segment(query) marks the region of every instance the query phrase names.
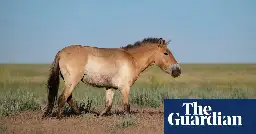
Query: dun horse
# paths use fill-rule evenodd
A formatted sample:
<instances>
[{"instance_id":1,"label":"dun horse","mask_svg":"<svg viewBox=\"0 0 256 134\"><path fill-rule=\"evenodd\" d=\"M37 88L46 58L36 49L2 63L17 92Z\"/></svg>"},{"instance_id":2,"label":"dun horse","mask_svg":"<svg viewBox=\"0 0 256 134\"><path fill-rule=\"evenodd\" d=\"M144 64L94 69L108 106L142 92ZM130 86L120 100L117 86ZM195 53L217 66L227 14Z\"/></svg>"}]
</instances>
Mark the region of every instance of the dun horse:
<instances>
[{"instance_id":1,"label":"dun horse","mask_svg":"<svg viewBox=\"0 0 256 134\"><path fill-rule=\"evenodd\" d=\"M87 84L97 87L104 87L105 89L106 100L105 109L100 114L101 116L110 111L114 94L114 90L120 90L124 107L124 114L130 114L130 106L128 101L130 88L138 78L140 73L150 66L155 65L159 66L162 70L174 77L178 77L181 73L181 69L173 55L167 47L170 41L166 41L161 38L146 38L141 41L136 41L133 45L129 45L119 48L101 48L77 45L71 45L59 51L56 55L53 63L52 64L50 75L48 81L48 103L47 108L42 117L47 117L51 113L54 106L54 103L57 98L59 83L59 76L61 76L65 83L64 89L58 100L58 107L57 118L62 118L63 107L66 102L72 107L77 114L80 112L74 104L72 100L72 91L80 81Z\"/></svg>"}]
</instances>

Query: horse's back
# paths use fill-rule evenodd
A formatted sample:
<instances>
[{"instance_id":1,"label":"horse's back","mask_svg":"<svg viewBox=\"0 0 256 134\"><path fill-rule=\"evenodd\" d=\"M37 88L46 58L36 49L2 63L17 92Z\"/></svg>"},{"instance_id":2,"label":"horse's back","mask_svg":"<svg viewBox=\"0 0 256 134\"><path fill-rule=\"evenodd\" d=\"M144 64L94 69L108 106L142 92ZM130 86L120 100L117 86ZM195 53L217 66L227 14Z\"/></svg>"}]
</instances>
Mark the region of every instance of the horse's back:
<instances>
[{"instance_id":1,"label":"horse's back","mask_svg":"<svg viewBox=\"0 0 256 134\"><path fill-rule=\"evenodd\" d=\"M77 45L71 45L69 46L68 46L59 51L58 55L59 55L61 60L63 60L63 62L71 62L74 64L79 61L79 63L89 62L88 61L88 60L98 62L107 63L111 64L116 62L119 61L119 62L122 61L130 60L131 59L129 54L125 51L123 49L115 48L100 48L87 46Z\"/></svg>"},{"instance_id":2,"label":"horse's back","mask_svg":"<svg viewBox=\"0 0 256 134\"><path fill-rule=\"evenodd\" d=\"M86 50L83 46L79 45L72 45L68 46L62 49L58 52L59 56L63 59L66 58L64 59L72 58L72 61L74 57L79 58L76 60L81 60L79 59L85 56L86 56L86 52L85 52Z\"/></svg>"}]
</instances>

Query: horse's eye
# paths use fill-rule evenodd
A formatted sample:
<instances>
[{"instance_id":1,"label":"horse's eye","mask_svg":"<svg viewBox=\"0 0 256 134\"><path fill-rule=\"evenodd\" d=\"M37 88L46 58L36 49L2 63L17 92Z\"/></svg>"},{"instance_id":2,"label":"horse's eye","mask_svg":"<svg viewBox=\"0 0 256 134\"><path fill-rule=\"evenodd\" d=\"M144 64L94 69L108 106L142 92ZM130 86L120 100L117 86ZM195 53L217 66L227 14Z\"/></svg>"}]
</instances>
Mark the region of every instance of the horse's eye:
<instances>
[{"instance_id":1,"label":"horse's eye","mask_svg":"<svg viewBox=\"0 0 256 134\"><path fill-rule=\"evenodd\" d=\"M169 54L165 52L164 54L167 55Z\"/></svg>"}]
</instances>

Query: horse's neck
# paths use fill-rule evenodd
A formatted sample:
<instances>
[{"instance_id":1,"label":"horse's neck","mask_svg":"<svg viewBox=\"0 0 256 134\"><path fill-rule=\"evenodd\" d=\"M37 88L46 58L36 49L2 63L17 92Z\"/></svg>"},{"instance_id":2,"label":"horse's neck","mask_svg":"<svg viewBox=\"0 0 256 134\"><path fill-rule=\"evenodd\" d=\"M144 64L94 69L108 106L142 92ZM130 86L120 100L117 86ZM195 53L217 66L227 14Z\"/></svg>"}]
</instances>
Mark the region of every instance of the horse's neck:
<instances>
[{"instance_id":1,"label":"horse's neck","mask_svg":"<svg viewBox=\"0 0 256 134\"><path fill-rule=\"evenodd\" d=\"M149 67L154 62L153 57L154 52L153 52L149 50L140 51L136 51L132 50L134 51L130 51L130 54L134 57L136 64L136 69L137 75L138 75Z\"/></svg>"}]
</instances>

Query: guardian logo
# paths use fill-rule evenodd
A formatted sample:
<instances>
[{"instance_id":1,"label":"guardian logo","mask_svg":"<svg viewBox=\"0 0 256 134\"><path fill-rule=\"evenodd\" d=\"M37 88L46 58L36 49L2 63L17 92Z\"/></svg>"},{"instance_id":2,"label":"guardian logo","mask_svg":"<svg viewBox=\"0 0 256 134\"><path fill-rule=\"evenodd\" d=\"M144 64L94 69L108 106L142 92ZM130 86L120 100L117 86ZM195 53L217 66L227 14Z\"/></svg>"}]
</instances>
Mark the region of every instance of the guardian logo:
<instances>
[{"instance_id":1,"label":"guardian logo","mask_svg":"<svg viewBox=\"0 0 256 134\"><path fill-rule=\"evenodd\" d=\"M256 99L165 99L164 102L164 133L167 134L194 134L192 133L201 134L256 134Z\"/></svg>"},{"instance_id":2,"label":"guardian logo","mask_svg":"<svg viewBox=\"0 0 256 134\"><path fill-rule=\"evenodd\" d=\"M198 105L198 102L195 102L191 103L183 103L182 107L184 107L185 112L185 116L180 113L173 113L169 114L168 119L169 124L172 125L220 125L218 126L227 125L242 125L242 117L240 116L225 116L220 112L214 112L211 106L204 106ZM191 110L192 108L192 112L190 112Z\"/></svg>"}]
</instances>

